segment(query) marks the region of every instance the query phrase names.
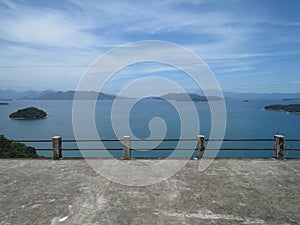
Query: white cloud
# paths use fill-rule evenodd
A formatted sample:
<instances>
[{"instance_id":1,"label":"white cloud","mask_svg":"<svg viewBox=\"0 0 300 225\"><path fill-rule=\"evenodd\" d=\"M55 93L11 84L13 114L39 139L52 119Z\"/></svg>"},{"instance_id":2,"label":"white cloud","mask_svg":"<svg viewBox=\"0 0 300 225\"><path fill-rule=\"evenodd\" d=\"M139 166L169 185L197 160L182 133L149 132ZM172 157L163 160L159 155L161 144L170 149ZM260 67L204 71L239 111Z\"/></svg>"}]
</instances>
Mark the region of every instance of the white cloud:
<instances>
[{"instance_id":1,"label":"white cloud","mask_svg":"<svg viewBox=\"0 0 300 225\"><path fill-rule=\"evenodd\" d=\"M7 17L7 14L5 19L1 15L0 28L0 38L6 40L13 42L19 42L34 45L44 45L52 47L70 47L85 48L100 43L101 37L96 37L90 33L86 32L75 24L74 24L69 20L56 12L46 11L38 12L34 10L34 11L29 14L25 12L13 13L17 15Z\"/></svg>"},{"instance_id":2,"label":"white cloud","mask_svg":"<svg viewBox=\"0 0 300 225\"><path fill-rule=\"evenodd\" d=\"M244 71L254 70L256 68L254 67L242 67L236 66L238 67L233 67L229 68L219 69L215 71L216 73L221 74L234 73Z\"/></svg>"},{"instance_id":3,"label":"white cloud","mask_svg":"<svg viewBox=\"0 0 300 225\"><path fill-rule=\"evenodd\" d=\"M179 0L157 1L109 1L73 0L58 2L54 1L34 2L1 0L0 5L0 31L1 65L89 65L95 58L111 48L132 41L146 39L161 39L167 41L171 41L181 44L195 52L209 64L217 74L246 71L256 73L256 64L260 64L260 59L299 54L298 48L286 49L279 45L300 42L296 30L299 25L299 21L289 21L282 18L272 18L268 13L269 18L247 10L243 12L224 7L228 4L240 2L230 1L217 1L193 0L187 1ZM33 67L27 74L36 74L36 78L51 76L61 80L64 74L68 77L80 77L79 71L66 72L67 68L57 69L50 72L45 70L40 77ZM163 72L167 68L141 68L137 73ZM276 27L276 32L268 29L266 25ZM18 74L9 72L11 79ZM5 73L1 70L0 77ZM263 38L266 33L269 38Z\"/></svg>"},{"instance_id":4,"label":"white cloud","mask_svg":"<svg viewBox=\"0 0 300 225\"><path fill-rule=\"evenodd\" d=\"M0 4L1 4L10 9L15 9L17 7L16 4L9 0L1 0Z\"/></svg>"}]
</instances>

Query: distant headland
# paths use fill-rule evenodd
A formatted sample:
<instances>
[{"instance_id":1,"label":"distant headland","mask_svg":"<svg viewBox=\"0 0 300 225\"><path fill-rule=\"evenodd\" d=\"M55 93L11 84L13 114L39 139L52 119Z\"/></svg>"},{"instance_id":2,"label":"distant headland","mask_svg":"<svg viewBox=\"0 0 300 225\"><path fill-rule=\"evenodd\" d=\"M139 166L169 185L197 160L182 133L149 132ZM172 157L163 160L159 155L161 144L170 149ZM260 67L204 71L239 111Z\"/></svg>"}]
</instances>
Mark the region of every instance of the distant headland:
<instances>
[{"instance_id":1,"label":"distant headland","mask_svg":"<svg viewBox=\"0 0 300 225\"><path fill-rule=\"evenodd\" d=\"M151 99L164 100L162 99L177 101L188 101L201 102L214 101L218 101L223 100L223 98L215 96L206 96L195 94L176 93L168 93L168 94L158 97L150 97Z\"/></svg>"},{"instance_id":2,"label":"distant headland","mask_svg":"<svg viewBox=\"0 0 300 225\"><path fill-rule=\"evenodd\" d=\"M283 101L296 101L300 100L300 98L284 98Z\"/></svg>"},{"instance_id":3,"label":"distant headland","mask_svg":"<svg viewBox=\"0 0 300 225\"><path fill-rule=\"evenodd\" d=\"M279 104L275 104L273 105L265 106L264 108L267 110L275 110L287 112L287 113L300 114L300 104L293 104L285 105Z\"/></svg>"},{"instance_id":4,"label":"distant headland","mask_svg":"<svg viewBox=\"0 0 300 225\"><path fill-rule=\"evenodd\" d=\"M40 109L33 107L27 107L29 108L20 109L15 112L10 114L9 117L9 118L14 119L42 119L47 118L47 113Z\"/></svg>"}]
</instances>

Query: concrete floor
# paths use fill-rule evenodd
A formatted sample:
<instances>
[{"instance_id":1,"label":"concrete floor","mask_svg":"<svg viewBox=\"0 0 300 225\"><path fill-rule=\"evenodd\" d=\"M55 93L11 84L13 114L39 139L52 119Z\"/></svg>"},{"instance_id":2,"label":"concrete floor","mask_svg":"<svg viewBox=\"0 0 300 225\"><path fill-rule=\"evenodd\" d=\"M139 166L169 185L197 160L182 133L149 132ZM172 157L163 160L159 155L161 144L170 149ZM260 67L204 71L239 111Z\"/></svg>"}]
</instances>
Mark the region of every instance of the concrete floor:
<instances>
[{"instance_id":1,"label":"concrete floor","mask_svg":"<svg viewBox=\"0 0 300 225\"><path fill-rule=\"evenodd\" d=\"M100 176L83 160L60 160L56 161L39 159L35 160L26 160L0 159L0 225L37 224L41 225L48 224L83 224L87 225L94 224L196 224L300 224L300 160L288 160L278 161L271 159L219 159L214 161L210 167L203 172L198 172L198 161L192 160L178 173L164 182L144 187L130 187L114 183ZM144 160L133 160L129 163L140 163Z\"/></svg>"}]
</instances>

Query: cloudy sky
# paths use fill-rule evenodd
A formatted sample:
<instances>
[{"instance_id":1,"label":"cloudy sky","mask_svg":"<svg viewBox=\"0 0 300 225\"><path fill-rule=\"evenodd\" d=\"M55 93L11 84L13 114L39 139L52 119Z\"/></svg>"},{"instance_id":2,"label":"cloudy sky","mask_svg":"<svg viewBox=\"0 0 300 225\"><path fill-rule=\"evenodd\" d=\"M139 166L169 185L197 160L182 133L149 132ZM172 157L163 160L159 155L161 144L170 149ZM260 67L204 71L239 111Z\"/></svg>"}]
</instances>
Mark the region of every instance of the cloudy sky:
<instances>
[{"instance_id":1,"label":"cloudy sky","mask_svg":"<svg viewBox=\"0 0 300 225\"><path fill-rule=\"evenodd\" d=\"M191 0L127 1L53 0L49 1L39 0L28 1L24 0L13 1L7 0L0 0L0 89L11 88L17 90L42 90L46 89L63 90L75 90L87 67L97 58L112 49L126 43L144 40L159 40L171 42L184 46L194 52L205 61L215 75L224 91L253 92L300 92L300 0ZM128 68L123 71L135 78L140 76L155 75L176 74L172 67L155 64L144 64L134 68ZM186 84L188 88L192 88L185 79L177 74L176 79L178 83ZM114 80L116 86L122 86L124 79L120 76Z\"/></svg>"}]
</instances>

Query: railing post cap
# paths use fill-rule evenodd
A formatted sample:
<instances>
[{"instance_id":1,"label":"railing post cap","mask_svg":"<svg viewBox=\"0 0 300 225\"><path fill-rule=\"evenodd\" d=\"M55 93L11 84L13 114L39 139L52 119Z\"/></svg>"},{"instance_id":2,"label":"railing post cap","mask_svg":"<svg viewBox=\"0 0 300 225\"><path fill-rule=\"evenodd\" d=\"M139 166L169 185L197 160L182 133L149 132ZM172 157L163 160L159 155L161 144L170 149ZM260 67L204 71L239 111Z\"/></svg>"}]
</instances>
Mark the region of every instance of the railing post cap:
<instances>
[{"instance_id":1,"label":"railing post cap","mask_svg":"<svg viewBox=\"0 0 300 225\"><path fill-rule=\"evenodd\" d=\"M58 139L56 138L61 138L61 136L54 136L51 138Z\"/></svg>"},{"instance_id":2,"label":"railing post cap","mask_svg":"<svg viewBox=\"0 0 300 225\"><path fill-rule=\"evenodd\" d=\"M274 135L275 138L284 138L284 136L282 135Z\"/></svg>"},{"instance_id":3,"label":"railing post cap","mask_svg":"<svg viewBox=\"0 0 300 225\"><path fill-rule=\"evenodd\" d=\"M130 138L130 136L125 136L122 138Z\"/></svg>"}]
</instances>

